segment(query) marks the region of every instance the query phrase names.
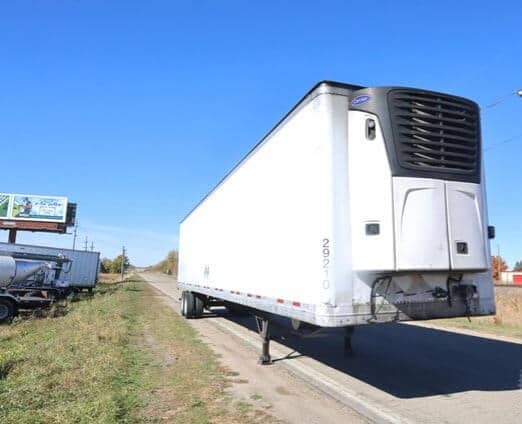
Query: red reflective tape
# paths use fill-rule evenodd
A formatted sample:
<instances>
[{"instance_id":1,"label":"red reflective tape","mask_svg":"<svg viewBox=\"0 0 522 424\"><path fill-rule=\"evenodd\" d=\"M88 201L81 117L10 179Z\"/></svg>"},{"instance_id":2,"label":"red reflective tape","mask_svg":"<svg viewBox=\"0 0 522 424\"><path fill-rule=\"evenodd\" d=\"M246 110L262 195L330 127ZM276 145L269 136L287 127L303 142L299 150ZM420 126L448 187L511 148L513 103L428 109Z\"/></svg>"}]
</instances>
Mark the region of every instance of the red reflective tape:
<instances>
[{"instance_id":1,"label":"red reflective tape","mask_svg":"<svg viewBox=\"0 0 522 424\"><path fill-rule=\"evenodd\" d=\"M282 299L277 299L277 303L284 303L284 300Z\"/></svg>"},{"instance_id":2,"label":"red reflective tape","mask_svg":"<svg viewBox=\"0 0 522 424\"><path fill-rule=\"evenodd\" d=\"M294 301L293 300L292 305L296 307L300 307L301 305L301 303L296 301Z\"/></svg>"}]
</instances>

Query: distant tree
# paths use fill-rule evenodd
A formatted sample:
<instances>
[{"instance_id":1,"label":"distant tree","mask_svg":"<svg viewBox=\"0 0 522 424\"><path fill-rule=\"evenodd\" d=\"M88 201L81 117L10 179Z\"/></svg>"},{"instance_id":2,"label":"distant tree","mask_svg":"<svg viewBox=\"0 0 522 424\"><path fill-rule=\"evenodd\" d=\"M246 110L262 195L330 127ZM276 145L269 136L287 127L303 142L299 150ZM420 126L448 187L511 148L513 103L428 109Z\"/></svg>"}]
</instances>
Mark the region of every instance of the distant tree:
<instances>
[{"instance_id":1,"label":"distant tree","mask_svg":"<svg viewBox=\"0 0 522 424\"><path fill-rule=\"evenodd\" d=\"M119 273L121 272L122 260L123 262L124 270L126 270L129 268L130 264L129 258L127 256L123 257L122 255L118 255L113 261L112 259L111 268L111 272L114 273Z\"/></svg>"},{"instance_id":2,"label":"distant tree","mask_svg":"<svg viewBox=\"0 0 522 424\"><path fill-rule=\"evenodd\" d=\"M103 258L100 265L100 272L103 273L110 273L112 270L112 260L111 260L107 258Z\"/></svg>"},{"instance_id":3,"label":"distant tree","mask_svg":"<svg viewBox=\"0 0 522 424\"><path fill-rule=\"evenodd\" d=\"M522 259L521 261L517 261L514 266L513 269L515 271L522 271Z\"/></svg>"},{"instance_id":4,"label":"distant tree","mask_svg":"<svg viewBox=\"0 0 522 424\"><path fill-rule=\"evenodd\" d=\"M492 268L493 278L496 280L500 280L500 272L502 272L507 271L508 267L508 266L504 259L500 256L492 256L492 265L491 263Z\"/></svg>"},{"instance_id":5,"label":"distant tree","mask_svg":"<svg viewBox=\"0 0 522 424\"><path fill-rule=\"evenodd\" d=\"M167 253L166 258L150 268L153 270L158 271L169 274L177 275L178 269L178 252L174 250Z\"/></svg>"}]
</instances>

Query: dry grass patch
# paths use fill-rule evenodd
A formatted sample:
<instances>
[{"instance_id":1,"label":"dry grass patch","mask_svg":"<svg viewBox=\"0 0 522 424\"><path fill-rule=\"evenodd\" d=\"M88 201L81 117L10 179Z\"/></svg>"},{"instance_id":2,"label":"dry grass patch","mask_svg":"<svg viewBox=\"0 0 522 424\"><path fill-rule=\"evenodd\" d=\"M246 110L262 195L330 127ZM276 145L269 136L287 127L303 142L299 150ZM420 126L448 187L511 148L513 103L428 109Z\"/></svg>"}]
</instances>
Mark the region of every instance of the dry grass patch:
<instances>
[{"instance_id":1,"label":"dry grass patch","mask_svg":"<svg viewBox=\"0 0 522 424\"><path fill-rule=\"evenodd\" d=\"M107 273L100 273L98 277L98 279L99 283L104 284L113 284L119 282L121 282L121 274Z\"/></svg>"},{"instance_id":2,"label":"dry grass patch","mask_svg":"<svg viewBox=\"0 0 522 424\"><path fill-rule=\"evenodd\" d=\"M464 328L483 332L493 334L522 338L522 289L510 288L502 288L496 288L496 297L497 315L488 317L472 317L470 321L465 318L446 319L433 321L434 324L450 327Z\"/></svg>"},{"instance_id":3,"label":"dry grass patch","mask_svg":"<svg viewBox=\"0 0 522 424\"><path fill-rule=\"evenodd\" d=\"M144 319L142 333L140 339L146 350L152 354L153 360L148 379L152 384L148 397L145 416L147 421L160 421L180 423L246 423L275 422L269 415L256 412L252 405L234 401L226 391L231 382L230 376L238 374L222 368L217 357L199 338L195 330L188 324L186 320L173 312L150 287L146 286L143 301L140 305Z\"/></svg>"},{"instance_id":4,"label":"dry grass patch","mask_svg":"<svg viewBox=\"0 0 522 424\"><path fill-rule=\"evenodd\" d=\"M209 347L200 341L192 327L183 319L174 313L146 283L128 281L123 284L104 285L97 288L95 295L68 305L66 314L41 318L30 315L16 319L12 325L0 326L0 423L122 423L163 422L187 424L192 423L234 423L271 422L271 417L261 415L245 404L237 404L227 395L228 377Z\"/></svg>"},{"instance_id":5,"label":"dry grass patch","mask_svg":"<svg viewBox=\"0 0 522 424\"><path fill-rule=\"evenodd\" d=\"M120 283L131 282L143 281L143 279L138 273L130 272L130 273L125 274L123 281L120 273L100 273L98 277L99 283L103 285L108 285Z\"/></svg>"}]
</instances>

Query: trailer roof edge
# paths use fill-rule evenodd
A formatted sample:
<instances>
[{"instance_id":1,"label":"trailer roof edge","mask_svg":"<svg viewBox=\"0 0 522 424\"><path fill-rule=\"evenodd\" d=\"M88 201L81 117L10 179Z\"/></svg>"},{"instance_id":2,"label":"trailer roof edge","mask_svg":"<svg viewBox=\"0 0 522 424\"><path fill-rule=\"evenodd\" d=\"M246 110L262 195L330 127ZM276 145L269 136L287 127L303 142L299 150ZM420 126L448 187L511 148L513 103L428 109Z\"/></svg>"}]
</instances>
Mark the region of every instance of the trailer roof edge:
<instances>
[{"instance_id":1,"label":"trailer roof edge","mask_svg":"<svg viewBox=\"0 0 522 424\"><path fill-rule=\"evenodd\" d=\"M183 218L179 223L183 223L209 196L228 179L228 177L244 163L283 123L301 108L319 95L326 94L348 95L348 92L341 92L344 91L353 91L366 88L367 87L328 80L322 80L315 84L289 111L254 145L221 179ZM338 92L329 90L331 88L343 90Z\"/></svg>"}]
</instances>

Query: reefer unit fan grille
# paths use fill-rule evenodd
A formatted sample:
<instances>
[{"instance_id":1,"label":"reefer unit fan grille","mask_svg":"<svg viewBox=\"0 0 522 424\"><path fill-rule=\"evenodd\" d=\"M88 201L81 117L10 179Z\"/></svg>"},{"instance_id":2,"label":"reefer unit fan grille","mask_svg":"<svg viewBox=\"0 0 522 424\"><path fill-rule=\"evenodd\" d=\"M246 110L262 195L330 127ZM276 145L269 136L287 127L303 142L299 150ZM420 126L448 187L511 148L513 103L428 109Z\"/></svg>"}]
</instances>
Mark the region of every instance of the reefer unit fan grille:
<instances>
[{"instance_id":1,"label":"reefer unit fan grille","mask_svg":"<svg viewBox=\"0 0 522 424\"><path fill-rule=\"evenodd\" d=\"M480 131L479 112L476 104L461 98L426 91L401 89L389 91L389 103L396 151L400 166L409 169L444 173L461 174L465 176L475 175L479 172L480 156Z\"/></svg>"}]
</instances>

